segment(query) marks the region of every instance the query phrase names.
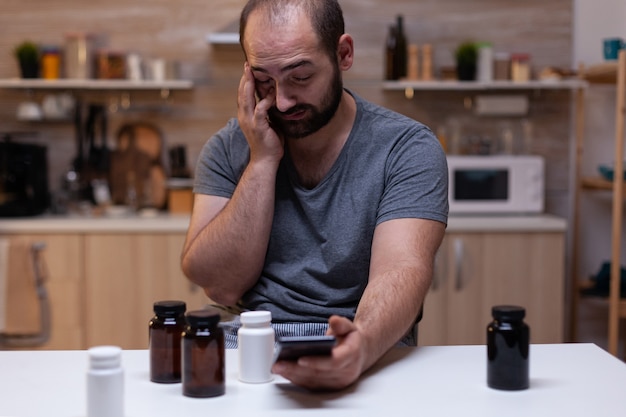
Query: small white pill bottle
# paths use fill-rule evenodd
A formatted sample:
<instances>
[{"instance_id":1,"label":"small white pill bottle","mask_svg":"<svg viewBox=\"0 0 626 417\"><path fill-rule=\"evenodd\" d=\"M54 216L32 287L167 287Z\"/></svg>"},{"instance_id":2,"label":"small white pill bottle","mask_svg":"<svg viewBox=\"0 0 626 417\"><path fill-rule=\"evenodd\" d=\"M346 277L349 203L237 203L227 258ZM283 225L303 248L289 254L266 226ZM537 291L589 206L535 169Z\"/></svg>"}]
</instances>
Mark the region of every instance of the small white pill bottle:
<instances>
[{"instance_id":1,"label":"small white pill bottle","mask_svg":"<svg viewBox=\"0 0 626 417\"><path fill-rule=\"evenodd\" d=\"M117 346L98 346L88 349L89 361L89 368L87 372L87 417L124 417L124 375L121 363L121 355L122 349Z\"/></svg>"},{"instance_id":2,"label":"small white pill bottle","mask_svg":"<svg viewBox=\"0 0 626 417\"><path fill-rule=\"evenodd\" d=\"M274 353L275 334L271 324L271 312L267 311L249 311L241 313L240 318L242 324L238 332L239 377L240 381L248 383L263 383L271 381L273 377L271 373L271 369Z\"/></svg>"}]
</instances>

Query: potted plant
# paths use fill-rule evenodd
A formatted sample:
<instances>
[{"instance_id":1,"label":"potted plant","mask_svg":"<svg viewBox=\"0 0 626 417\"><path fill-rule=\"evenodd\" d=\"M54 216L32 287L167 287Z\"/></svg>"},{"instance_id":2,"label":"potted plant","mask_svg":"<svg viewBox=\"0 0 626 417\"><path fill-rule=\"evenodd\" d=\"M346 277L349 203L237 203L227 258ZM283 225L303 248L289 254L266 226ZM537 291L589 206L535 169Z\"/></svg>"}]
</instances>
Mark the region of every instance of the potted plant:
<instances>
[{"instance_id":1,"label":"potted plant","mask_svg":"<svg viewBox=\"0 0 626 417\"><path fill-rule=\"evenodd\" d=\"M455 52L457 75L458 79L462 81L470 81L475 80L476 74L478 51L477 45L473 42L469 41L465 41L458 46Z\"/></svg>"},{"instance_id":2,"label":"potted plant","mask_svg":"<svg viewBox=\"0 0 626 417\"><path fill-rule=\"evenodd\" d=\"M30 41L24 41L15 48L14 53L19 65L22 78L37 78L39 75L39 49L37 45Z\"/></svg>"}]
</instances>

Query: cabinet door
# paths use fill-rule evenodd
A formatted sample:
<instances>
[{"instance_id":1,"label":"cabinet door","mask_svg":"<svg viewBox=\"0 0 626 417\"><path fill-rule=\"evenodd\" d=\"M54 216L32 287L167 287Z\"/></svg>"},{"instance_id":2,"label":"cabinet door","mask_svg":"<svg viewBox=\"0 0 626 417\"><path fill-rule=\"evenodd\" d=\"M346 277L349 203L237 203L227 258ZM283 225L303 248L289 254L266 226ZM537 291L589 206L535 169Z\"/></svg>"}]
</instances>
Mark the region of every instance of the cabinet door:
<instances>
[{"instance_id":1,"label":"cabinet door","mask_svg":"<svg viewBox=\"0 0 626 417\"><path fill-rule=\"evenodd\" d=\"M186 301L188 310L201 308L207 300L202 290L189 282L180 269L179 259L184 239L184 234L156 234L103 234L86 236L85 253L86 280L87 322L86 332L88 345L113 344L126 349L145 349L148 345L148 321L153 315L153 302L172 298Z\"/></svg>"},{"instance_id":2,"label":"cabinet door","mask_svg":"<svg viewBox=\"0 0 626 417\"><path fill-rule=\"evenodd\" d=\"M426 298L423 319L419 326L418 345L438 345L477 344L484 343L484 334L483 330L486 325L481 314L481 299L483 280L483 263L482 250L483 240L481 234L467 234L447 233L436 257L434 276L430 290Z\"/></svg>"},{"instance_id":3,"label":"cabinet door","mask_svg":"<svg viewBox=\"0 0 626 417\"><path fill-rule=\"evenodd\" d=\"M42 346L34 347L28 347L28 349L81 349L85 347L83 330L84 306L82 302L82 278L83 266L82 239L80 235L41 235L20 234L16 235L3 235L15 242L19 242L29 245L35 242L45 242L45 249L42 254L45 264L44 272L46 277L45 284L50 305L51 323L50 340ZM39 321L39 309L34 316L36 328Z\"/></svg>"},{"instance_id":4,"label":"cabinet door","mask_svg":"<svg viewBox=\"0 0 626 417\"><path fill-rule=\"evenodd\" d=\"M484 344L486 339L485 329L491 318L491 307L500 304L513 304L525 307L527 312L526 321L531 328L531 342L536 343L559 343L563 341L564 287L564 237L562 233L448 233L445 238L437 257L433 282L425 303L424 317L419 328L419 345L432 345Z\"/></svg>"},{"instance_id":5,"label":"cabinet door","mask_svg":"<svg viewBox=\"0 0 626 417\"><path fill-rule=\"evenodd\" d=\"M418 326L418 345L443 345L447 344L447 327L448 315L447 286L449 273L448 272L450 264L449 238L446 234L436 255L435 260L433 276L430 288L424 302L422 319Z\"/></svg>"},{"instance_id":6,"label":"cabinet door","mask_svg":"<svg viewBox=\"0 0 626 417\"><path fill-rule=\"evenodd\" d=\"M498 234L486 234L484 241L484 256L489 258L485 263L483 300L487 309L484 314L486 324L491 318L490 307L497 304L510 304L523 306L526 310L526 323L530 326L532 343L562 343L564 333L564 236L560 233L532 233Z\"/></svg>"},{"instance_id":7,"label":"cabinet door","mask_svg":"<svg viewBox=\"0 0 626 417\"><path fill-rule=\"evenodd\" d=\"M449 249L451 260L447 289L448 293L447 302L448 313L446 339L448 345L471 344L485 344L485 328L488 323L485 319L484 312L486 307L483 298L484 287L486 279L485 274L486 263L489 259L484 256L484 236L480 234L451 234Z\"/></svg>"}]
</instances>

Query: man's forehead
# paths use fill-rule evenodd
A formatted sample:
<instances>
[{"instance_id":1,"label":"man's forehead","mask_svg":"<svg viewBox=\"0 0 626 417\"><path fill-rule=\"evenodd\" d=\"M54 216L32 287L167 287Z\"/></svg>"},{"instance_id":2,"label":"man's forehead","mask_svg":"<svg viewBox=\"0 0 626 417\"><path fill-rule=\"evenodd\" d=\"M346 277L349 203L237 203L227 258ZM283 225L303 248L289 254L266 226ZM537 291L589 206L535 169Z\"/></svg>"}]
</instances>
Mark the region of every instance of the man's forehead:
<instances>
[{"instance_id":1,"label":"man's forehead","mask_svg":"<svg viewBox=\"0 0 626 417\"><path fill-rule=\"evenodd\" d=\"M317 52L319 49L319 41L308 20L298 19L283 22L281 25L270 26L267 21L260 19L250 19L248 23L244 37L244 47L249 61L256 60L277 59L281 57L284 59L295 60L297 55Z\"/></svg>"}]
</instances>

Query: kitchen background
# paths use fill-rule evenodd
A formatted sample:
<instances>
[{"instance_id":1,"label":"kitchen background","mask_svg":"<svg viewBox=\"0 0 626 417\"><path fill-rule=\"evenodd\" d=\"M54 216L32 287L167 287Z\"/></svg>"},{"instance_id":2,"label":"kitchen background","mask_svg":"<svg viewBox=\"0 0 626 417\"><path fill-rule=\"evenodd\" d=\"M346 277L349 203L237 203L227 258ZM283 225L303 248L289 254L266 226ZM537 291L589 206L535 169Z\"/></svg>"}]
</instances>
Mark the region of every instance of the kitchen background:
<instances>
[{"instance_id":1,"label":"kitchen background","mask_svg":"<svg viewBox=\"0 0 626 417\"><path fill-rule=\"evenodd\" d=\"M408 42L432 45L435 76L440 76L443 68L454 66L454 48L465 40L492 42L495 52L530 53L534 76L547 67L575 70L579 62L594 64L602 61L601 39L610 36L625 36L626 6L621 0L576 1L558 0L529 0L522 2L495 0L391 0L383 2L371 0L340 0L346 19L347 30L355 38L356 56L354 67L345 75L345 85L366 98L422 121L437 131L460 123L465 134L493 135L503 123L508 124L520 139L524 122L532 128L531 152L546 157L546 212L569 218L571 214L573 142L573 93L568 90L538 90L515 92L527 96L531 105L525 117L477 117L465 104L475 93L460 91L417 92L409 101L401 91L387 91L382 88L384 73L384 46L389 26L398 14L404 15ZM86 32L96 35L100 45L114 51L139 54L145 60L160 58L177 67L177 78L193 81L191 90L173 91L164 99L159 91L74 91L85 101L103 103L109 110L108 142L114 147L118 129L127 122L142 121L154 122L162 131L168 146L185 145L189 167L193 167L200 149L207 138L236 113L236 91L242 67L242 54L237 45L214 45L207 42L207 34L234 30L244 0L115 0L87 3L76 0L2 0L0 20L0 79L18 77L18 67L11 53L17 44L28 39L42 45L63 46L68 32ZM47 144L50 188L57 192L76 152L75 133L71 121L24 122L16 119L18 104L26 100L42 101L52 91L40 90L0 89L0 134L10 133L15 141ZM612 161L614 91L609 87L592 87L587 92L586 149L584 171L594 173L598 164ZM594 219L583 231L587 243L581 252L581 270L586 276L594 273L609 253L610 199L583 197L583 219ZM592 331L584 336L602 345L605 337L605 306L590 305L583 312L582 320L590 320Z\"/></svg>"}]
</instances>

